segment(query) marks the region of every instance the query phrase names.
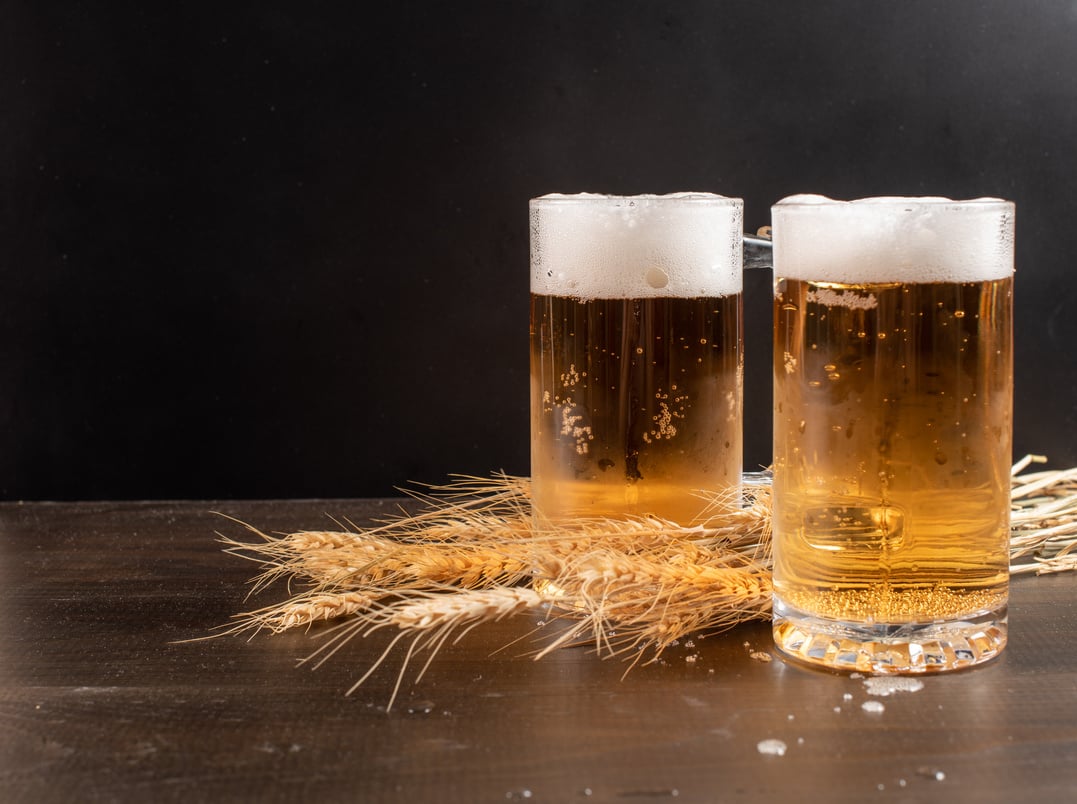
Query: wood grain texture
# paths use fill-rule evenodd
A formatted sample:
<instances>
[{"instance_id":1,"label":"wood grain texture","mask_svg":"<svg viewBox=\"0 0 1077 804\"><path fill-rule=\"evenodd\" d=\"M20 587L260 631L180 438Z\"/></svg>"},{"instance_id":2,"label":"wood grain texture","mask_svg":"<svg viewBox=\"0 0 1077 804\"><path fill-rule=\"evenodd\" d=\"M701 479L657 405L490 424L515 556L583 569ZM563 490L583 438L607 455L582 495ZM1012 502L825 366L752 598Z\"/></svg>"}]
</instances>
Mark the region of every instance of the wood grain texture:
<instances>
[{"instance_id":1,"label":"wood grain texture","mask_svg":"<svg viewBox=\"0 0 1077 804\"><path fill-rule=\"evenodd\" d=\"M361 522L391 512L393 500L350 501L0 504L0 796L5 802L116 801L626 801L1068 801L1077 796L1077 575L1017 578L1012 586L1011 643L1001 660L975 671L924 679L923 690L875 698L861 679L831 675L749 655L771 649L768 624L760 623L677 646L657 664L637 668L622 680L625 664L599 660L585 649L566 649L535 663L528 657L530 633L542 628L534 616L482 627L440 655L417 686L408 677L393 711L384 712L402 654L396 655L351 697L343 694L385 646L390 634L357 640L317 671L294 666L318 644L316 632L190 642L245 608L279 600L282 589L243 601L255 565L221 553L213 532L242 536L240 527L211 513L216 509L271 531L331 527L328 513ZM756 745L767 738L785 742L785 756L764 755ZM885 705L880 714L861 708L869 699Z\"/></svg>"}]
</instances>

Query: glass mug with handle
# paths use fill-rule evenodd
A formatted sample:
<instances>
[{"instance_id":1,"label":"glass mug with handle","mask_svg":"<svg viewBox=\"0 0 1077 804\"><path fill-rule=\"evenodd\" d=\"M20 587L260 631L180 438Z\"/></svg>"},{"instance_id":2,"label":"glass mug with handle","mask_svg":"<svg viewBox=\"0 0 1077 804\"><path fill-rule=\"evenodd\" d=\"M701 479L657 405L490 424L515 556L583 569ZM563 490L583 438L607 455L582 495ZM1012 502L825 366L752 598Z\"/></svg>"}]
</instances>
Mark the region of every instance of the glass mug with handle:
<instances>
[{"instance_id":1,"label":"glass mug with handle","mask_svg":"<svg viewBox=\"0 0 1077 804\"><path fill-rule=\"evenodd\" d=\"M532 501L536 522L567 522L577 518L652 516L689 526L701 520L713 501L704 498L707 493L739 503L742 455L743 355L742 288L743 201L707 193L679 193L667 195L615 196L588 194L543 196L530 201L531 248L530 373Z\"/></svg>"},{"instance_id":2,"label":"glass mug with handle","mask_svg":"<svg viewBox=\"0 0 1077 804\"><path fill-rule=\"evenodd\" d=\"M777 649L793 659L834 669L878 673L920 673L963 668L995 658L1006 645L1013 375L1012 352L1014 204L999 199L877 198L846 202L815 196L794 196L772 207L774 263L774 464L773 468L774 634Z\"/></svg>"}]
</instances>

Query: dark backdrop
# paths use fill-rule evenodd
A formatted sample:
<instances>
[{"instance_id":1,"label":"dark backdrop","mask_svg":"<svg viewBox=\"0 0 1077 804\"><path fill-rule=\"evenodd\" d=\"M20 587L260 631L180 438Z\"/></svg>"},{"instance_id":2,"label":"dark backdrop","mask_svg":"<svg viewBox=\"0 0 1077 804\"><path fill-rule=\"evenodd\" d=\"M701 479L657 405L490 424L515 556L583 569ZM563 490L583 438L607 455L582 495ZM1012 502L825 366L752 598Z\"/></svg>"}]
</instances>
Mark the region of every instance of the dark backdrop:
<instances>
[{"instance_id":1,"label":"dark backdrop","mask_svg":"<svg viewBox=\"0 0 1077 804\"><path fill-rule=\"evenodd\" d=\"M0 4L0 496L9 499L272 497L387 495L410 480L436 483L451 473L527 472L527 199L549 191L656 192L704 190L745 197L748 229L766 225L773 200L803 190L844 197L889 194L1008 197L1018 203L1017 406L1015 453L1046 452L1056 467L1077 464L1077 379L1074 262L1077 240L1077 3L1066 2L889 2L629 1L299 3L36 2ZM769 455L769 289L765 275L748 285L747 465L765 464Z\"/></svg>"}]
</instances>

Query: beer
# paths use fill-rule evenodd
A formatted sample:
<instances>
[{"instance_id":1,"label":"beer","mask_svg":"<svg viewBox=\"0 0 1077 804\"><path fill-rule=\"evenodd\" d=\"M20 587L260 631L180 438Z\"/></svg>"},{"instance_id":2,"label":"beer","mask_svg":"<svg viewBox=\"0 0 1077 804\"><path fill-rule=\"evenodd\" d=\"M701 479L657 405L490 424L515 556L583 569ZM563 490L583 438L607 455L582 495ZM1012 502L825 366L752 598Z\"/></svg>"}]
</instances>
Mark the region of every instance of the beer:
<instances>
[{"instance_id":1,"label":"beer","mask_svg":"<svg viewBox=\"0 0 1077 804\"><path fill-rule=\"evenodd\" d=\"M1012 412L1012 205L997 201L949 202L942 199L884 199L845 205L813 199L775 206L774 493L774 630L778 647L795 658L832 667L880 672L917 672L955 668L990 659L1003 649L1006 637Z\"/></svg>"},{"instance_id":2,"label":"beer","mask_svg":"<svg viewBox=\"0 0 1077 804\"><path fill-rule=\"evenodd\" d=\"M707 194L677 194L667 197L548 196L532 201L532 266L530 323L532 500L536 516L560 522L579 517L657 516L684 524L696 522L707 512L706 494L727 492L733 500L740 483L743 367L740 270L741 202Z\"/></svg>"},{"instance_id":3,"label":"beer","mask_svg":"<svg viewBox=\"0 0 1077 804\"><path fill-rule=\"evenodd\" d=\"M742 448L741 428L742 370L739 309L740 294L718 298L684 299L599 299L584 301L566 297L535 295L531 296L532 446L533 503L539 510L559 515L653 514L686 524L697 519L705 505L697 491L729 489L739 486Z\"/></svg>"}]
</instances>

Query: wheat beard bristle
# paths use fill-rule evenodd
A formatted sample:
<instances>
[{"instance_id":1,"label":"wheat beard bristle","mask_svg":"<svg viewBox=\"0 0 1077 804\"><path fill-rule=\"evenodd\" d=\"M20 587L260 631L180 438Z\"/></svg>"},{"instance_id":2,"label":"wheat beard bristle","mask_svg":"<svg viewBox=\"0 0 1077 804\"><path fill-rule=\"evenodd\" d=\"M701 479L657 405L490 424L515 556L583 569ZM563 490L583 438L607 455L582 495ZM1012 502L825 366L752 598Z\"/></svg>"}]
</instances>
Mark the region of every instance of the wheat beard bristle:
<instances>
[{"instance_id":1,"label":"wheat beard bristle","mask_svg":"<svg viewBox=\"0 0 1077 804\"><path fill-rule=\"evenodd\" d=\"M420 594L411 599L401 598L363 612L334 632L326 643L300 663L314 662L315 669L333 656L346 642L356 635L367 636L383 627L395 627L399 631L382 653L346 693L350 695L364 683L382 664L401 640L412 636L401 665L385 711L391 711L412 657L417 651L428 650L429 656L413 681L418 683L439 651L450 639L459 640L472 628L482 623L496 621L515 614L545 605L548 599L531 588L516 587Z\"/></svg>"}]
</instances>

